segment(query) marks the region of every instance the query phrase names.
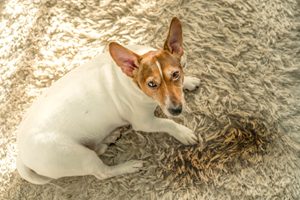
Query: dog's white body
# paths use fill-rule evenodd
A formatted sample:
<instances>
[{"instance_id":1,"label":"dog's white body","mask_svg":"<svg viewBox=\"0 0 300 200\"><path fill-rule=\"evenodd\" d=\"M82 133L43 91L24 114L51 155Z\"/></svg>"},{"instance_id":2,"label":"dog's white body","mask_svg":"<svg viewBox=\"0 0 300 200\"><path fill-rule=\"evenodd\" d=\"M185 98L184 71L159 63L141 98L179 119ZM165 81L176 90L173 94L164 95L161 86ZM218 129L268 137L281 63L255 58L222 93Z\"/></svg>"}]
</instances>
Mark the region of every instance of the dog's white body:
<instances>
[{"instance_id":1,"label":"dog's white body","mask_svg":"<svg viewBox=\"0 0 300 200\"><path fill-rule=\"evenodd\" d=\"M142 161L131 161L111 167L104 164L99 158L96 152L86 147L90 144L103 153L105 146L103 142L115 128L130 123L134 129L149 132L167 132L185 144L194 143L195 137L192 130L169 119L156 118L153 113L158 104L140 90L135 83L116 66L108 52L99 55L87 63L71 71L55 83L34 103L25 116L18 130L17 142L19 150L17 165L18 170L21 176L28 181L37 184L43 184L48 182L52 179L69 176L93 175L100 179L137 171L142 165ZM184 85L188 89L194 89L199 83L198 79L186 77ZM153 49L140 46L128 47L135 52L142 54Z\"/></svg>"}]
</instances>

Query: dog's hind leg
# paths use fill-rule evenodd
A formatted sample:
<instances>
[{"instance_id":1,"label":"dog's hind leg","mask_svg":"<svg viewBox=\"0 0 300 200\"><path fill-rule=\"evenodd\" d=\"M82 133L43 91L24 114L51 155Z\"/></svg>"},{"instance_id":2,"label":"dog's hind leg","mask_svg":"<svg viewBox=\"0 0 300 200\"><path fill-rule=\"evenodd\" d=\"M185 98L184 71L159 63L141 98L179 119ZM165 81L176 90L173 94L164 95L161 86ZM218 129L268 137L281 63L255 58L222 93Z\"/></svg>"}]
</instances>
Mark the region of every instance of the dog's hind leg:
<instances>
[{"instance_id":1,"label":"dog's hind leg","mask_svg":"<svg viewBox=\"0 0 300 200\"><path fill-rule=\"evenodd\" d=\"M84 171L86 171L87 175L93 175L100 180L110 178L116 176L122 175L124 174L138 172L143 166L143 161L135 160L131 160L124 163L112 166L105 165L102 161L93 150L87 155L86 155L84 159L85 167Z\"/></svg>"},{"instance_id":2,"label":"dog's hind leg","mask_svg":"<svg viewBox=\"0 0 300 200\"><path fill-rule=\"evenodd\" d=\"M99 164L100 168L96 169L93 174L96 178L100 179L100 180L116 176L123 175L128 173L132 173L140 171L143 166L143 161L135 160L131 160L117 165L111 166L101 166L101 164ZM104 165L103 162L102 165Z\"/></svg>"},{"instance_id":3,"label":"dog's hind leg","mask_svg":"<svg viewBox=\"0 0 300 200\"><path fill-rule=\"evenodd\" d=\"M96 153L96 152L80 144L75 143L68 141L70 142L60 143L58 146L55 142L54 145L44 146L45 153L42 149L35 155L39 161L38 165L33 168L36 172L44 176L53 178L57 179L58 178L70 176L76 176L93 175L100 179L104 179L116 176L139 171L143 165L143 161L129 161L119 165L111 166L105 165ZM51 148L51 155L55 156L44 156L46 152L50 151ZM46 168L43 166L47 166Z\"/></svg>"},{"instance_id":4,"label":"dog's hind leg","mask_svg":"<svg viewBox=\"0 0 300 200\"><path fill-rule=\"evenodd\" d=\"M51 179L47 177L43 176L40 175L36 173L32 170L24 165L19 156L17 158L17 169L21 177L29 182L33 183L34 184L45 184L51 181Z\"/></svg>"}]
</instances>

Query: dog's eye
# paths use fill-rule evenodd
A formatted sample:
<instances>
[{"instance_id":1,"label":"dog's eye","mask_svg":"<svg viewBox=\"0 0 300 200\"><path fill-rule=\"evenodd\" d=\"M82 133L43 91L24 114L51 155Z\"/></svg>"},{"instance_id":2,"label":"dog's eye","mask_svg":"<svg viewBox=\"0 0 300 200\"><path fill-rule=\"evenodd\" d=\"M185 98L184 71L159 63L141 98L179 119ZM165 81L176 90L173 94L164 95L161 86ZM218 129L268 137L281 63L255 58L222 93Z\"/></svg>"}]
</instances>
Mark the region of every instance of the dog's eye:
<instances>
[{"instance_id":1,"label":"dog's eye","mask_svg":"<svg viewBox=\"0 0 300 200\"><path fill-rule=\"evenodd\" d=\"M157 84L155 82L151 81L149 81L148 84L149 87L152 88L156 88L157 86Z\"/></svg>"},{"instance_id":2,"label":"dog's eye","mask_svg":"<svg viewBox=\"0 0 300 200\"><path fill-rule=\"evenodd\" d=\"M178 80L180 76L180 72L179 71L175 71L174 73L173 71L172 78L174 80Z\"/></svg>"}]
</instances>

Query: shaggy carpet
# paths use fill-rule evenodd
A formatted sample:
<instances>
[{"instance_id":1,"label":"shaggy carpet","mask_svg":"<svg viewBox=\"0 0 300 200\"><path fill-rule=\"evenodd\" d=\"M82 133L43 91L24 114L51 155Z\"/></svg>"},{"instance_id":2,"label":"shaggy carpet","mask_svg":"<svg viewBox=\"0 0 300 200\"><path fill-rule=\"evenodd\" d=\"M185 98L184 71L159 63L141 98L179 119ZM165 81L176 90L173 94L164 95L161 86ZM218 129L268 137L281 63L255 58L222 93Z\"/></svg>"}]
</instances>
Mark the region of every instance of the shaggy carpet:
<instances>
[{"instance_id":1,"label":"shaggy carpet","mask_svg":"<svg viewBox=\"0 0 300 200\"><path fill-rule=\"evenodd\" d=\"M41 200L52 199L213 199L300 199L300 31L299 2L295 0L187 0L120 0L116 1L102 0L1 0L0 5L0 134L0 199L37 199ZM16 147L16 129L25 111L42 91L70 70L93 57L104 50L109 41L117 41L124 44L145 44L160 48L165 40L170 20L174 16L180 17L183 25L185 51L188 65L185 73L197 76L201 79L201 86L197 91L186 93L187 109L178 122L193 128L201 140L197 146L184 147L172 138L162 133L146 133L136 132L127 127L116 130L121 132L122 136L101 158L110 165L134 158L145 160L146 164L142 172L100 181L92 176L64 178L42 186L33 185L21 179L15 169ZM162 115L159 109L156 115Z\"/></svg>"}]
</instances>

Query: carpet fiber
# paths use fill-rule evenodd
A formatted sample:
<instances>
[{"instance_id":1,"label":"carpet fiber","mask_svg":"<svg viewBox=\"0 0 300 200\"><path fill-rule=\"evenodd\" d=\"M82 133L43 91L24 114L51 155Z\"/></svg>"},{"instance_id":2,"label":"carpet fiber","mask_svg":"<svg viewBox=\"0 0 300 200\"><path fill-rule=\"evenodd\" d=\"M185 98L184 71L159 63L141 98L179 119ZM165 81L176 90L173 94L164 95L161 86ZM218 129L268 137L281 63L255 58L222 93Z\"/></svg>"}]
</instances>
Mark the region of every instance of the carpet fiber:
<instances>
[{"instance_id":1,"label":"carpet fiber","mask_svg":"<svg viewBox=\"0 0 300 200\"><path fill-rule=\"evenodd\" d=\"M5 0L0 2L0 145L0 199L37 199L41 200L52 199L224 199L300 199L300 31L299 2L295 0L192 0L188 1L166 0L122 0L118 1L92 0ZM146 133L136 132L127 126L115 131L121 131L122 136L102 157L106 164L112 165L131 159L141 159L146 161L144 170L138 173L101 181L92 176L63 178L42 186L33 185L21 179L15 169L16 150L16 129L25 111L42 91L73 68L88 60L105 49L109 41L116 41L125 44L144 44L156 47L162 47L170 21L174 15L182 20L185 52L188 65L186 73L201 78L201 84L198 90L186 93L187 108L183 116L175 120L195 130L201 141L198 146L184 147L165 133ZM159 109L157 115L162 115Z\"/></svg>"}]
</instances>

